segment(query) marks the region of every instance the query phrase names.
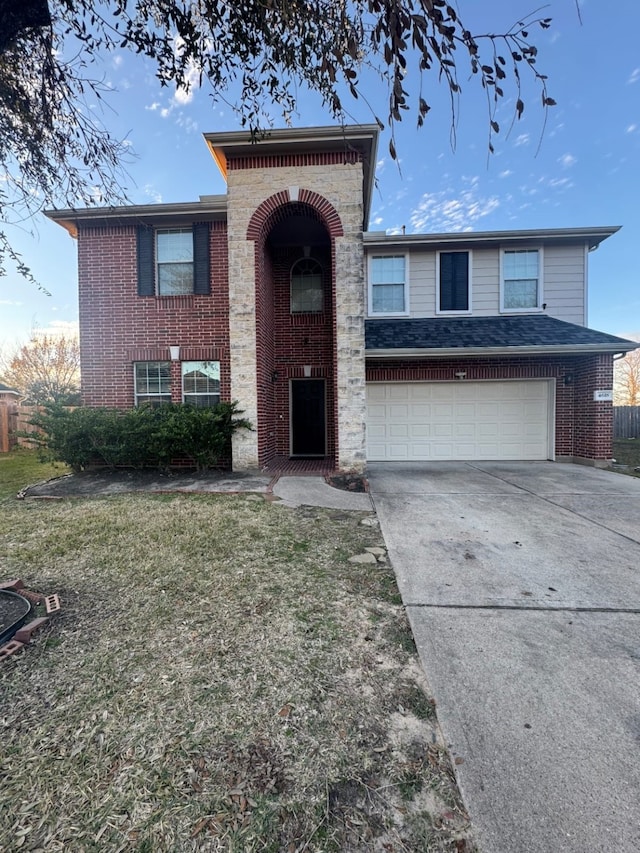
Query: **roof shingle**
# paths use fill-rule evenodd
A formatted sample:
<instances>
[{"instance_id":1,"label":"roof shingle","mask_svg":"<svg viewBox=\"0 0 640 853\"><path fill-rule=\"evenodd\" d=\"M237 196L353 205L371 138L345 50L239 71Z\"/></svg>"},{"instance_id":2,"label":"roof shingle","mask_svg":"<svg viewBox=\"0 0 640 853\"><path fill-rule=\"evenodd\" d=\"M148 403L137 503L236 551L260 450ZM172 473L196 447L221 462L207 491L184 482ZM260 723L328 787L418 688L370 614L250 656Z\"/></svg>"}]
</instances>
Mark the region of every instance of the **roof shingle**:
<instances>
[{"instance_id":1,"label":"roof shingle","mask_svg":"<svg viewBox=\"0 0 640 853\"><path fill-rule=\"evenodd\" d=\"M395 350L422 349L431 350L470 349L553 348L562 347L580 349L593 346L609 348L614 353L636 348L640 344L605 333L543 315L464 317L447 317L404 319L370 319L365 322L366 349L368 353L380 350Z\"/></svg>"}]
</instances>

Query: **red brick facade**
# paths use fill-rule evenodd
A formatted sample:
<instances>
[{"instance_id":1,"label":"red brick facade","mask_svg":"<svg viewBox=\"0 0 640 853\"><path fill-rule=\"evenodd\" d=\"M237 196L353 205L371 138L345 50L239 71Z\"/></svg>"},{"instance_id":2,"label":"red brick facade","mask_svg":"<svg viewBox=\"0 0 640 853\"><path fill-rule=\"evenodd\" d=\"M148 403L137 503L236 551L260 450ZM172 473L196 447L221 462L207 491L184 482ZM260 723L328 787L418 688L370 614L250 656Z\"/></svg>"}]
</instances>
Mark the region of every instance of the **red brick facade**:
<instances>
[{"instance_id":1,"label":"red brick facade","mask_svg":"<svg viewBox=\"0 0 640 853\"><path fill-rule=\"evenodd\" d=\"M229 363L227 231L225 222L212 222L210 236L211 264L211 294L205 295L140 297L137 291L136 226L82 227L78 238L79 305L83 400L86 405L128 408L134 405L133 363L140 361L169 361L169 346L180 345L180 360L216 360L221 362L221 399L230 400ZM180 363L172 364L172 400L181 401Z\"/></svg>"},{"instance_id":2,"label":"red brick facade","mask_svg":"<svg viewBox=\"0 0 640 853\"><path fill-rule=\"evenodd\" d=\"M305 365L311 366L311 377L326 380L327 456L334 459L337 451L335 386L335 289L333 237L340 234L340 219L325 199L302 190L299 202L289 202L288 191L266 201L251 220L250 230L255 241L257 351L258 355L259 449L261 465L274 456L290 454L289 394L291 380L303 378ZM211 294L206 296L142 297L137 294L136 265L136 231L134 226L84 227L79 234L79 281L83 400L86 405L128 407L134 404L133 363L140 361L169 360L169 346L180 345L180 360L216 360L221 362L221 399L230 400L229 371L227 224L215 221L211 226ZM555 451L557 456L601 460L611 459L612 403L593 401L593 390L612 388L612 355L597 355L502 358L437 359L368 362L367 381L450 381L456 370L466 370L467 380L547 378L556 379L555 420ZM292 314L290 310L290 272L293 263L304 254L302 247L269 246L269 236L277 223L300 215L321 222L327 233L326 246L312 252L325 271L324 312L316 314ZM172 400L181 400L180 361L172 362Z\"/></svg>"},{"instance_id":3,"label":"red brick facade","mask_svg":"<svg viewBox=\"0 0 640 853\"><path fill-rule=\"evenodd\" d=\"M312 368L307 378L324 379L326 394L326 456L335 459L337 449L335 384L335 293L333 269L333 238L342 234L340 219L332 206L318 194L301 189L299 195L300 201L290 203L288 190L273 196L259 207L250 222L247 237L255 240L256 309L258 381L258 449L260 464L265 464L275 455L287 456L291 453L290 412L291 382L305 377L304 366ZM292 313L290 302L291 269L294 263L305 255L303 246L271 246L269 238L275 226L297 218L303 218L321 223L326 235L326 246L314 246L309 255L323 268L324 305L321 313Z\"/></svg>"},{"instance_id":4,"label":"red brick facade","mask_svg":"<svg viewBox=\"0 0 640 853\"><path fill-rule=\"evenodd\" d=\"M578 459L607 460L612 459L612 402L593 402L594 389L611 389L613 380L613 363L611 354L596 355L500 358L434 359L398 361L367 361L367 382L399 381L452 381L456 371L466 371L465 381L519 379L556 379L555 412L555 452L557 457L570 457Z\"/></svg>"},{"instance_id":5,"label":"red brick facade","mask_svg":"<svg viewBox=\"0 0 640 853\"><path fill-rule=\"evenodd\" d=\"M212 196L202 204L143 206L131 211L85 215L78 217L79 289L83 399L86 405L128 408L134 405L134 363L148 361L171 361L169 347L179 346L180 358L171 362L171 398L181 401L181 361L220 361L222 401L230 401L233 390L249 408L258 434L242 464L248 468L291 453L291 384L304 378L324 381L326 422L325 455L337 465L346 446L349 464L364 465L364 337L362 317L364 294L362 259L366 243L360 227L366 227L375 148L350 146L336 136L315 149L309 139L257 156L242 142L229 143L229 155L219 157L236 182L226 199ZM466 380L555 379L555 454L562 457L601 461L611 459L612 403L594 401L594 390L612 388L612 355L575 355L367 361L366 381L452 381L455 371L466 370ZM200 296L200 278L195 276L197 295L139 296L137 225L189 228L191 216L199 222L209 219L210 293ZM291 266L307 256L322 266L324 299L322 311L291 313ZM229 306L229 251L235 276L231 284L244 283ZM206 271L205 235L194 243ZM71 210L64 224L75 221Z\"/></svg>"}]
</instances>

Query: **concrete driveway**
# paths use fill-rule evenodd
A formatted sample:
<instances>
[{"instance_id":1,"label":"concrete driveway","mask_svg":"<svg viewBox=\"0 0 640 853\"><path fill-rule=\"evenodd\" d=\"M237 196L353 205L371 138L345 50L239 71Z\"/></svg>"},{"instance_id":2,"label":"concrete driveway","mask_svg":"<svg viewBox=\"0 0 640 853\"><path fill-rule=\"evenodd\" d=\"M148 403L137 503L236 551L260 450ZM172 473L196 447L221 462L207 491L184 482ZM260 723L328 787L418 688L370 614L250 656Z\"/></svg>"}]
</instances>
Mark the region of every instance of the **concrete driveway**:
<instances>
[{"instance_id":1,"label":"concrete driveway","mask_svg":"<svg viewBox=\"0 0 640 853\"><path fill-rule=\"evenodd\" d=\"M456 763L460 785L474 824L481 853L636 853L640 848L640 479L574 465L547 463L374 463L368 468L371 492L426 674L437 701L439 719Z\"/></svg>"}]
</instances>

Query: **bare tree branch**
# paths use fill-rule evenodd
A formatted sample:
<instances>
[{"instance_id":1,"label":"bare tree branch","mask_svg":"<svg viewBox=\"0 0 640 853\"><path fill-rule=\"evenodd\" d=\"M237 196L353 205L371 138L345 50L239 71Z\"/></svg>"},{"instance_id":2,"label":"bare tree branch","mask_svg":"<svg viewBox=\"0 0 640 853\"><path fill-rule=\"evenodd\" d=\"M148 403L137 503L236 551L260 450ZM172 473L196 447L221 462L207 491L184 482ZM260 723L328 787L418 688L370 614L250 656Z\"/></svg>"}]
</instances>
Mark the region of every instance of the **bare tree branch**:
<instances>
[{"instance_id":1,"label":"bare tree branch","mask_svg":"<svg viewBox=\"0 0 640 853\"><path fill-rule=\"evenodd\" d=\"M288 122L297 109L299 86L316 91L336 121L345 121L350 100L364 99L361 80L364 69L376 70L387 92L387 109L372 111L380 127L390 127L389 153L395 158L394 126L409 115L421 127L430 109L430 88L444 84L451 97L452 145L455 138L462 74L475 78L487 96L488 149L493 152L495 135L501 131L495 114L499 103L513 96L515 122L524 111L523 76L525 72L540 91L543 113L556 102L548 95L546 77L537 68L537 49L530 39L530 29L548 29L551 20L535 13L498 33L473 34L447 0L242 0L232 3L214 0L48 0L28 0L23 4L0 0L0 22L8 21L0 43L0 174L4 172L0 204L0 214L5 222L20 222L47 206L83 206L92 202L121 203L126 199L123 143L114 139L96 117L95 106L102 104L107 91L99 75L92 71L107 53L127 49L151 61L159 84L187 91L206 84L214 101L229 98L230 89L239 86L239 94L233 105L243 126L257 140L270 125L276 108ZM3 255L13 261L6 236L0 233L0 268Z\"/></svg>"}]
</instances>

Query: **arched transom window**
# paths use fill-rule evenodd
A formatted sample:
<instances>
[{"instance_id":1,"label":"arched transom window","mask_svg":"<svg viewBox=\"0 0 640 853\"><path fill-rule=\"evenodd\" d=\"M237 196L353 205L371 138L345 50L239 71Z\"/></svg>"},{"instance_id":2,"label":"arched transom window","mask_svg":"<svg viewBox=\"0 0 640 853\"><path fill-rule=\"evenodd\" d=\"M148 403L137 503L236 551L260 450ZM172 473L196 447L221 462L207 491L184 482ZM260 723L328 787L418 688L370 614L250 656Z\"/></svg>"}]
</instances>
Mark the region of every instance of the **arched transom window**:
<instances>
[{"instance_id":1,"label":"arched transom window","mask_svg":"<svg viewBox=\"0 0 640 853\"><path fill-rule=\"evenodd\" d=\"M294 263L291 272L290 313L318 313L323 311L323 271L321 265L315 260L311 258L303 258Z\"/></svg>"}]
</instances>

